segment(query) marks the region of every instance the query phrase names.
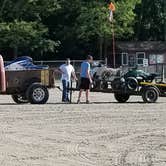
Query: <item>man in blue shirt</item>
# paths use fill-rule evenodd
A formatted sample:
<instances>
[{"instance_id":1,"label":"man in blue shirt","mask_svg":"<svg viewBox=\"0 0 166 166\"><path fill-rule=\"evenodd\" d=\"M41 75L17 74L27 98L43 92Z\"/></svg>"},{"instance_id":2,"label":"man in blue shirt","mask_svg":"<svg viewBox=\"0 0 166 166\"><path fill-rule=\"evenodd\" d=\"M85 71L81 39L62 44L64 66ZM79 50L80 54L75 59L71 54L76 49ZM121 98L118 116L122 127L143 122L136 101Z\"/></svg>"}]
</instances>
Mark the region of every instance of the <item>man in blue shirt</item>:
<instances>
[{"instance_id":1,"label":"man in blue shirt","mask_svg":"<svg viewBox=\"0 0 166 166\"><path fill-rule=\"evenodd\" d=\"M78 99L77 103L79 104L80 103L80 99L82 95L82 93L85 89L86 93L86 103L89 104L89 96L90 84L92 83L92 79L90 73L90 63L92 63L93 59L93 57L89 55L88 55L86 60L83 62L82 61L81 68L80 78L81 76L80 90Z\"/></svg>"}]
</instances>

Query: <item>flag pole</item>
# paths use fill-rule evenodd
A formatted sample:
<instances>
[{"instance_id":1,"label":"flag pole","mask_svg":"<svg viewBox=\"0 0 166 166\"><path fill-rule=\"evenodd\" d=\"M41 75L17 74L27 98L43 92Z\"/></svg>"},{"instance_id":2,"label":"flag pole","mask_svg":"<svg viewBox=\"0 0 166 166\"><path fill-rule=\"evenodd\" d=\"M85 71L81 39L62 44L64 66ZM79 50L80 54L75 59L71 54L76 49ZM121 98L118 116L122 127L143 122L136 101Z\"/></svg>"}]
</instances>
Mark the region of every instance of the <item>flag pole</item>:
<instances>
[{"instance_id":1,"label":"flag pole","mask_svg":"<svg viewBox=\"0 0 166 166\"><path fill-rule=\"evenodd\" d=\"M116 68L116 59L115 44L115 38L114 23L114 16L113 16L115 9L115 5L111 2L109 5L110 15L109 16L109 20L112 26L112 48L113 62L113 68Z\"/></svg>"},{"instance_id":2,"label":"flag pole","mask_svg":"<svg viewBox=\"0 0 166 166\"><path fill-rule=\"evenodd\" d=\"M112 46L113 60L113 67L116 68L116 57L115 44L115 34L114 27L114 23L112 20Z\"/></svg>"}]
</instances>

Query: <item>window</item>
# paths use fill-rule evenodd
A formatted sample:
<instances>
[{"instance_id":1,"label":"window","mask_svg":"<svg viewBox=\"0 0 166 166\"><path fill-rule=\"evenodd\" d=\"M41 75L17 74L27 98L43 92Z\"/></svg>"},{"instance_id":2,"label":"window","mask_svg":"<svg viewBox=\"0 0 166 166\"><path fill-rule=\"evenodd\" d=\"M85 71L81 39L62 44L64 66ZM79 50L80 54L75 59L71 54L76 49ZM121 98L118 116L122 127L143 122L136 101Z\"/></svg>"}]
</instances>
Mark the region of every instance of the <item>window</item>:
<instances>
[{"instance_id":1,"label":"window","mask_svg":"<svg viewBox=\"0 0 166 166\"><path fill-rule=\"evenodd\" d=\"M128 65L128 53L122 53L122 66L124 66Z\"/></svg>"},{"instance_id":2,"label":"window","mask_svg":"<svg viewBox=\"0 0 166 166\"><path fill-rule=\"evenodd\" d=\"M143 52L137 52L136 55L137 65L143 66L141 65L143 65L143 61L145 58L145 53Z\"/></svg>"},{"instance_id":3,"label":"window","mask_svg":"<svg viewBox=\"0 0 166 166\"><path fill-rule=\"evenodd\" d=\"M128 63L129 67L135 67L136 65L136 58L135 54L130 54L128 57Z\"/></svg>"}]
</instances>

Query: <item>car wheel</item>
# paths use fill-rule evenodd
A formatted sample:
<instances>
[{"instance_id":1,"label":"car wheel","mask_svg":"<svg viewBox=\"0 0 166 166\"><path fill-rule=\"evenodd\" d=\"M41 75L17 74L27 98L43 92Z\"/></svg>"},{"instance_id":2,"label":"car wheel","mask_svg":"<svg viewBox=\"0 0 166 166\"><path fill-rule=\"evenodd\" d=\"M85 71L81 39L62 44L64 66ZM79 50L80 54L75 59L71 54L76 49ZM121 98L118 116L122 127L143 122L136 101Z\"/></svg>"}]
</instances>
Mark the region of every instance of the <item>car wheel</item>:
<instances>
[{"instance_id":1,"label":"car wheel","mask_svg":"<svg viewBox=\"0 0 166 166\"><path fill-rule=\"evenodd\" d=\"M154 87L146 87L143 92L142 97L144 102L147 103L154 103L158 100L159 94L158 90Z\"/></svg>"},{"instance_id":2,"label":"car wheel","mask_svg":"<svg viewBox=\"0 0 166 166\"><path fill-rule=\"evenodd\" d=\"M29 102L25 96L21 95L12 95L12 98L15 103L20 104L24 104L29 103Z\"/></svg>"},{"instance_id":3,"label":"car wheel","mask_svg":"<svg viewBox=\"0 0 166 166\"><path fill-rule=\"evenodd\" d=\"M115 93L114 96L116 100L120 103L124 103L128 101L130 96L129 94L123 94Z\"/></svg>"},{"instance_id":4,"label":"car wheel","mask_svg":"<svg viewBox=\"0 0 166 166\"><path fill-rule=\"evenodd\" d=\"M49 93L47 87L44 86L39 83L34 83L28 88L27 93L27 97L30 103L33 104L44 104L48 101L49 95Z\"/></svg>"}]
</instances>

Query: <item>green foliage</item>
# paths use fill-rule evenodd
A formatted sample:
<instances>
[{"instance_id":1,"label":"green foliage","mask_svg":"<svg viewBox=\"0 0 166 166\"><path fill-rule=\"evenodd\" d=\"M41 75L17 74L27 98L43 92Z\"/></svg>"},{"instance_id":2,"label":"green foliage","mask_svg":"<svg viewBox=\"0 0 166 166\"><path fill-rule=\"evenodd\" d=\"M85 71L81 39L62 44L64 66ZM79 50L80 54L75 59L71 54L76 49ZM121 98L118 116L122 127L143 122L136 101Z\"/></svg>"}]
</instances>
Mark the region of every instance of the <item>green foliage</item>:
<instances>
[{"instance_id":1,"label":"green foliage","mask_svg":"<svg viewBox=\"0 0 166 166\"><path fill-rule=\"evenodd\" d=\"M107 7L105 3L104 4L100 2L94 1L93 1L86 4L82 5L80 14L77 18L76 20L75 27L78 38L87 41L91 40L93 38L98 37L102 37L106 35L110 35L111 33L111 25L108 20L108 11Z\"/></svg>"},{"instance_id":2,"label":"green foliage","mask_svg":"<svg viewBox=\"0 0 166 166\"><path fill-rule=\"evenodd\" d=\"M164 0L142 0L142 2L141 4L137 6L136 11L137 17L137 21L135 29L135 36L136 36L138 40L166 40L166 1Z\"/></svg>"},{"instance_id":3,"label":"green foliage","mask_svg":"<svg viewBox=\"0 0 166 166\"><path fill-rule=\"evenodd\" d=\"M116 39L120 40L122 39L129 40L134 33L133 27L135 23L135 15L134 11L135 7L140 0L127 0L127 2L123 0L119 0L114 2L116 7L116 12L115 10L113 24L109 22L108 16L109 17L108 3L110 2L91 0L92 1L82 0L73 0L69 1L59 0L60 7L56 13L53 17L56 21L54 24L51 19L48 25L52 30L52 36L61 40L63 46L60 52L62 54L66 54L73 57L73 54L77 54L81 55L89 53L95 54L98 56L101 51L99 47L105 47L106 42L104 42L106 38L111 44L113 29L113 25L114 24L115 35ZM59 32L55 34L54 32Z\"/></svg>"},{"instance_id":4,"label":"green foliage","mask_svg":"<svg viewBox=\"0 0 166 166\"><path fill-rule=\"evenodd\" d=\"M56 40L54 41L50 39L49 38L48 32L49 32L48 28L43 24L43 20L49 16L51 14L58 8L57 1L55 0L21 0L17 1L11 0L1 0L0 5L1 3L0 18L1 22L0 23L0 45L1 49L6 48L6 47L15 49L15 51L19 50L19 48L24 48L31 51L36 52L36 51L41 52L47 52L52 51L52 52L56 51L55 48L60 44ZM19 52L14 52L15 55Z\"/></svg>"},{"instance_id":5,"label":"green foliage","mask_svg":"<svg viewBox=\"0 0 166 166\"><path fill-rule=\"evenodd\" d=\"M13 21L15 22L7 23L0 23L0 42L4 45L9 45L9 47L24 46L28 46L31 42L32 41L41 38L43 34L47 32L47 29L45 28L41 25L39 25L35 22L28 22L28 23L24 21L19 22L17 21Z\"/></svg>"},{"instance_id":6,"label":"green foliage","mask_svg":"<svg viewBox=\"0 0 166 166\"><path fill-rule=\"evenodd\" d=\"M81 60L83 55L89 53L95 54L98 56L100 51L100 58L104 48L107 51L107 46L111 44L113 31L114 28L116 40L128 40L132 39L139 40L166 40L166 4L165 0L115 0L112 2L116 5L116 10L114 13L114 19L112 23L108 20L109 14L108 5L111 1L91 0L72 0L68 1L64 0L0 0L0 49L3 51L11 48L17 50L21 56L23 49L30 50L33 54L41 55L45 52L47 56L50 50L61 58L68 56L78 59L79 57Z\"/></svg>"},{"instance_id":7,"label":"green foliage","mask_svg":"<svg viewBox=\"0 0 166 166\"><path fill-rule=\"evenodd\" d=\"M130 38L134 33L133 26L134 28L135 23L136 13L135 15L134 10L136 6L136 5L140 3L140 0L128 0L127 2L122 0L116 2L116 6L115 19L114 18L115 24L115 31L118 39L124 39L126 40Z\"/></svg>"},{"instance_id":8,"label":"green foliage","mask_svg":"<svg viewBox=\"0 0 166 166\"><path fill-rule=\"evenodd\" d=\"M108 19L109 13L108 8L108 4L101 1L89 1L91 2L86 3L88 2L83 3L82 7L81 8L81 12L77 19L77 22L75 27L76 28L77 30L78 37L87 40L87 41L94 37L98 36L99 37L104 37L111 38L112 34L112 24L110 23ZM114 14L114 20L116 36L118 39L126 37L126 33L128 35L128 39L134 32L133 31L133 27L135 18L134 9L138 1L132 0L128 1L127 3L123 0L115 2L116 10ZM77 28L76 27L80 27L78 28Z\"/></svg>"},{"instance_id":9,"label":"green foliage","mask_svg":"<svg viewBox=\"0 0 166 166\"><path fill-rule=\"evenodd\" d=\"M0 14L2 20L9 21L17 19L18 20L34 21L39 20L41 21L43 17L47 17L51 14L54 13L59 6L57 2L57 0L0 0L1 7Z\"/></svg>"}]
</instances>

